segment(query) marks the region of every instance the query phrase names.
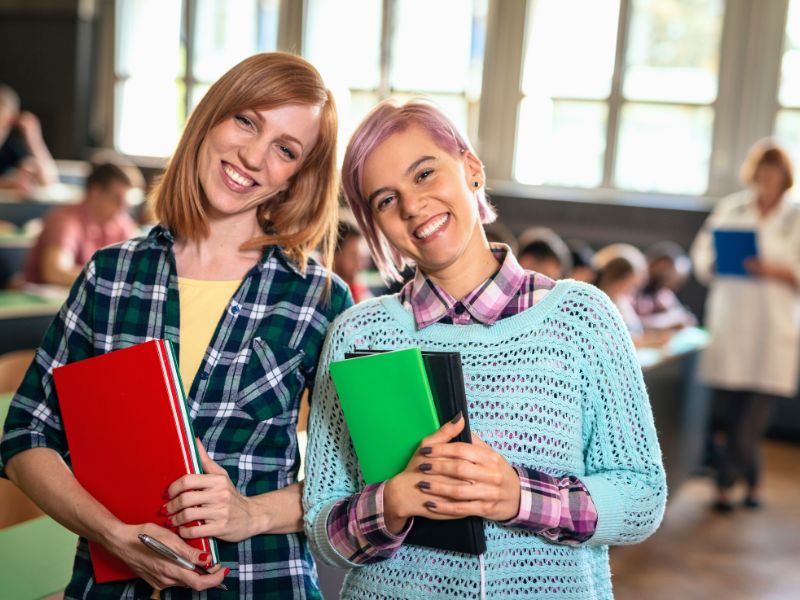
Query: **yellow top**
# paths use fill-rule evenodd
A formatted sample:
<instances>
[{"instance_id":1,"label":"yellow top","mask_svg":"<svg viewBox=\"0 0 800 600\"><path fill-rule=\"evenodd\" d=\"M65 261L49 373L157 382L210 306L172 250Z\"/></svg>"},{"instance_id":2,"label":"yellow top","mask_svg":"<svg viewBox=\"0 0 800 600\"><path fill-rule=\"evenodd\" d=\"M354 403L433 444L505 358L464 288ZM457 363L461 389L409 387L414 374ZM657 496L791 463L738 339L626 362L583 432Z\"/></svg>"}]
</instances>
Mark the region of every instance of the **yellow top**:
<instances>
[{"instance_id":1,"label":"yellow top","mask_svg":"<svg viewBox=\"0 0 800 600\"><path fill-rule=\"evenodd\" d=\"M211 281L197 280L178 277L180 305L180 337L179 368L182 381L187 395L222 315L231 298L240 285L241 280Z\"/></svg>"}]
</instances>

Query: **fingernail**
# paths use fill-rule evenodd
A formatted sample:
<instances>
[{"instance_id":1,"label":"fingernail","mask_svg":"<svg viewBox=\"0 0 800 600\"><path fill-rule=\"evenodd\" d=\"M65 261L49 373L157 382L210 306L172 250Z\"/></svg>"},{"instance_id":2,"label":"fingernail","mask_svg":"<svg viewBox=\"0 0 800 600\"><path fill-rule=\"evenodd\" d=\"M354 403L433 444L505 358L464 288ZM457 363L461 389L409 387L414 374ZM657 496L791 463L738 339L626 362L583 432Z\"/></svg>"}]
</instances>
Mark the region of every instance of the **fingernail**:
<instances>
[{"instance_id":1,"label":"fingernail","mask_svg":"<svg viewBox=\"0 0 800 600\"><path fill-rule=\"evenodd\" d=\"M168 490L165 490L163 494L163 499L168 500L172 499L169 493Z\"/></svg>"},{"instance_id":2,"label":"fingernail","mask_svg":"<svg viewBox=\"0 0 800 600\"><path fill-rule=\"evenodd\" d=\"M420 481L417 483L417 487L421 489L426 490L430 489L430 483L426 481Z\"/></svg>"},{"instance_id":3,"label":"fingernail","mask_svg":"<svg viewBox=\"0 0 800 600\"><path fill-rule=\"evenodd\" d=\"M451 420L450 423L454 424L458 423L461 419L462 418L462 414L460 410Z\"/></svg>"},{"instance_id":4,"label":"fingernail","mask_svg":"<svg viewBox=\"0 0 800 600\"><path fill-rule=\"evenodd\" d=\"M162 505L158 512L159 515L162 516L168 516L169 514L168 509L167 511L166 505Z\"/></svg>"},{"instance_id":5,"label":"fingernail","mask_svg":"<svg viewBox=\"0 0 800 600\"><path fill-rule=\"evenodd\" d=\"M201 563L205 563L209 562L210 558L210 554L205 552L201 553L198 558Z\"/></svg>"},{"instance_id":6,"label":"fingernail","mask_svg":"<svg viewBox=\"0 0 800 600\"><path fill-rule=\"evenodd\" d=\"M433 501L429 500L423 503L423 505L427 508L436 508L436 503Z\"/></svg>"},{"instance_id":7,"label":"fingernail","mask_svg":"<svg viewBox=\"0 0 800 600\"><path fill-rule=\"evenodd\" d=\"M423 471L424 472L430 471L432 468L432 464L428 463L424 463L419 466L419 470Z\"/></svg>"},{"instance_id":8,"label":"fingernail","mask_svg":"<svg viewBox=\"0 0 800 600\"><path fill-rule=\"evenodd\" d=\"M431 454L432 452L432 447L422 447L419 452L423 455L427 456Z\"/></svg>"},{"instance_id":9,"label":"fingernail","mask_svg":"<svg viewBox=\"0 0 800 600\"><path fill-rule=\"evenodd\" d=\"M227 576L230 572L230 568L226 567L224 569L224 574L222 575Z\"/></svg>"}]
</instances>

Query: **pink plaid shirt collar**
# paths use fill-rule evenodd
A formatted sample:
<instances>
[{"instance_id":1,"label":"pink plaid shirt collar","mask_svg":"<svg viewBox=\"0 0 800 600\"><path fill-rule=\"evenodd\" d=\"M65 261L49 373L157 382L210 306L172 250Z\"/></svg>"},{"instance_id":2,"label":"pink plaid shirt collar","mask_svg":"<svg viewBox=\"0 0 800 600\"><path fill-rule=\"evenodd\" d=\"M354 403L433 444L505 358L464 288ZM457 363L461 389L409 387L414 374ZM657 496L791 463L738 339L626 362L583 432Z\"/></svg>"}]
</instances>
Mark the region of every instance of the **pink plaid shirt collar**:
<instances>
[{"instance_id":1,"label":"pink plaid shirt collar","mask_svg":"<svg viewBox=\"0 0 800 600\"><path fill-rule=\"evenodd\" d=\"M400 293L400 302L413 313L417 328L422 329L447 317L455 324L463 324L477 322L488 326L494 324L503 314L505 308L519 291L526 279L526 274L507 245L494 243L489 247L501 266L496 273L459 301L437 285L418 269L414 278L404 286Z\"/></svg>"}]
</instances>

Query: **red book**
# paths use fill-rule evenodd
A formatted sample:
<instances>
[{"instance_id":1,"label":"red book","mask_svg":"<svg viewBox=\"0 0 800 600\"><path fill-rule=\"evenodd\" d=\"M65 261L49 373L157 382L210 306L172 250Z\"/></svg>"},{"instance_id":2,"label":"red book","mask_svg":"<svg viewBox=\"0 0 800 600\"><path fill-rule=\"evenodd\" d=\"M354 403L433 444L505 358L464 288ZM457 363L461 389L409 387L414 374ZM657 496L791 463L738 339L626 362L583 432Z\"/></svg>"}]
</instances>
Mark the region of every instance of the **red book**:
<instances>
[{"instance_id":1,"label":"red book","mask_svg":"<svg viewBox=\"0 0 800 600\"><path fill-rule=\"evenodd\" d=\"M165 501L165 493L170 484L184 475L202 473L172 346L163 340L155 340L73 363L54 369L54 379L74 474L83 487L118 518L127 524L154 523L163 525L164 517L157 514ZM99 544L90 542L90 554L96 581L101 583L137 577L133 571ZM216 545L211 537L186 541L191 545L211 554L213 561L218 562Z\"/></svg>"}]
</instances>

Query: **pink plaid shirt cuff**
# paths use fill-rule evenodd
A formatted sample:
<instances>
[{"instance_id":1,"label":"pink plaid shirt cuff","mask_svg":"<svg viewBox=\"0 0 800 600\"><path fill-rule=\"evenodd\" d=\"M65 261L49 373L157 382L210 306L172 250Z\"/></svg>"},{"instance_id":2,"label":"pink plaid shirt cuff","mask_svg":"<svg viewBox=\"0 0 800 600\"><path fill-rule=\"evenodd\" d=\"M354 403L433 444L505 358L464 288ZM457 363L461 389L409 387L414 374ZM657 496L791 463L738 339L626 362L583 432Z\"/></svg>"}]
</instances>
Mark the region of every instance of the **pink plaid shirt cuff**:
<instances>
[{"instance_id":1,"label":"pink plaid shirt cuff","mask_svg":"<svg viewBox=\"0 0 800 600\"><path fill-rule=\"evenodd\" d=\"M587 488L574 476L557 478L537 470L514 465L520 480L521 491L519 512L516 517L503 523L507 526L518 527L531 531L553 542L568 544L576 544L584 542L592 537L596 529L597 521L597 512Z\"/></svg>"},{"instance_id":2,"label":"pink plaid shirt cuff","mask_svg":"<svg viewBox=\"0 0 800 600\"><path fill-rule=\"evenodd\" d=\"M409 519L403 530L397 535L388 530L384 518L383 499L384 483L367 485L362 491L336 503L329 514L327 522L327 533L331 544L341 556L355 564L370 564L390 558L402 544L413 523L413 518Z\"/></svg>"}]
</instances>

